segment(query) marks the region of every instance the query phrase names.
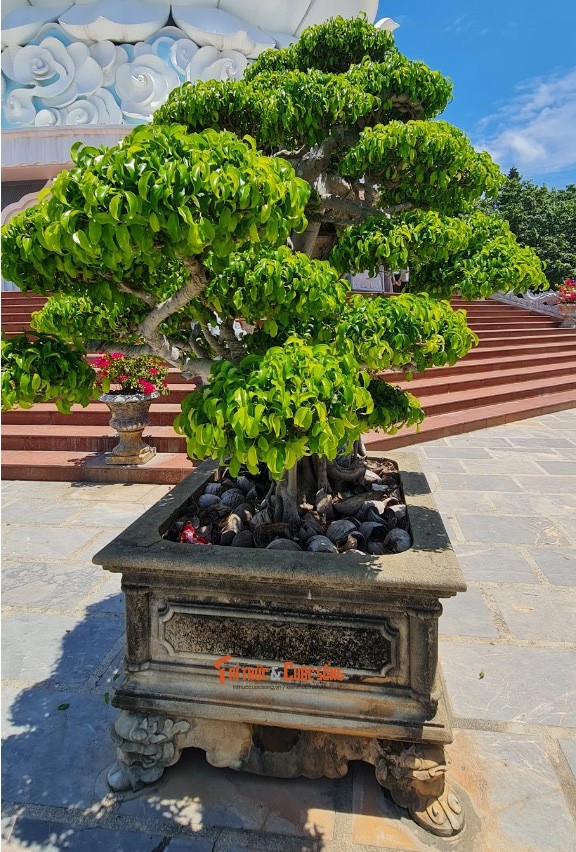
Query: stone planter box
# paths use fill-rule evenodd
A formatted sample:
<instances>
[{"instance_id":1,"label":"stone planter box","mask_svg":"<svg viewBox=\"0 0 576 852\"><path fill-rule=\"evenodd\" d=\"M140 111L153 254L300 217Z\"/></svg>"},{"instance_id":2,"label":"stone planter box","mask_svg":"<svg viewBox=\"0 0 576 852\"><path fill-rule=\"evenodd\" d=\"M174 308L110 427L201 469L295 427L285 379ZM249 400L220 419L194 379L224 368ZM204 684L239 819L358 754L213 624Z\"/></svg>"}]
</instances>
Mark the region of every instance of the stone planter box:
<instances>
[{"instance_id":1,"label":"stone planter box","mask_svg":"<svg viewBox=\"0 0 576 852\"><path fill-rule=\"evenodd\" d=\"M107 777L113 790L129 789L158 779L166 767L176 763L183 747L202 747L210 764L275 776L343 777L351 759L373 763L378 780L421 826L446 837L463 828L462 805L446 783L443 745L452 741L437 658L440 600L465 590L465 582L416 456L408 453L371 454L392 459L400 471L414 545L410 551L381 557L251 549L181 544L162 538L193 496L219 471L212 461L202 465L93 558L95 563L121 574L125 597L127 642L124 679L111 702L122 711L113 729L119 759Z\"/></svg>"}]
</instances>

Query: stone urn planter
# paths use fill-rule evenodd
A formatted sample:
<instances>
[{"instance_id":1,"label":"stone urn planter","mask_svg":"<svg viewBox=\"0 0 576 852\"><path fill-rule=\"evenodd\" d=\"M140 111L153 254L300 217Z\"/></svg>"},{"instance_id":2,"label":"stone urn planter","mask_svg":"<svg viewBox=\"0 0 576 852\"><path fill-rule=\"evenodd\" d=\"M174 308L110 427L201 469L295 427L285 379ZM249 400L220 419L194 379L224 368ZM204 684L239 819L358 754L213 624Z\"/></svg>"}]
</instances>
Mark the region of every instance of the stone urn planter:
<instances>
[{"instance_id":1,"label":"stone urn planter","mask_svg":"<svg viewBox=\"0 0 576 852\"><path fill-rule=\"evenodd\" d=\"M125 597L127 642L124 679L111 702L121 711L111 733L117 746L117 761L108 774L109 786L118 792L156 781L179 758L183 747L201 747L212 765L279 777L343 777L352 759L373 763L378 780L420 825L441 837L458 833L465 823L461 803L447 784L444 745L453 740L438 664L438 619L442 611L440 600L465 590L465 583L425 478L414 454L386 453L399 470L408 510L413 549L383 556L301 552L184 544L163 537L209 479L220 476L216 464L207 461L94 557L94 562L113 572L121 572Z\"/></svg>"},{"instance_id":2,"label":"stone urn planter","mask_svg":"<svg viewBox=\"0 0 576 852\"><path fill-rule=\"evenodd\" d=\"M562 319L561 328L576 328L576 303L558 302L557 307Z\"/></svg>"},{"instance_id":3,"label":"stone urn planter","mask_svg":"<svg viewBox=\"0 0 576 852\"><path fill-rule=\"evenodd\" d=\"M111 411L112 416L109 422L110 426L118 432L120 440L111 453L107 454L106 459L107 464L127 465L144 464L154 457L157 450L145 443L142 438L143 429L149 424L149 409L152 401L158 397L159 393L145 394L135 394L104 394L99 397L99 401L105 403Z\"/></svg>"}]
</instances>

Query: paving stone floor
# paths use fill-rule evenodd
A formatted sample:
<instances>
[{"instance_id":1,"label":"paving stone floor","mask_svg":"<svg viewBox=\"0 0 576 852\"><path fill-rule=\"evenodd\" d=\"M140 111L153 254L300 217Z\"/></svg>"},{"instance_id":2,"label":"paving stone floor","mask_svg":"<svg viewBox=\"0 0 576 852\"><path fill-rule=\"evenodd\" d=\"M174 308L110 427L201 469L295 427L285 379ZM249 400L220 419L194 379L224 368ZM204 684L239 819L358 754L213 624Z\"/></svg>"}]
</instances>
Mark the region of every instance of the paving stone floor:
<instances>
[{"instance_id":1,"label":"paving stone floor","mask_svg":"<svg viewBox=\"0 0 576 852\"><path fill-rule=\"evenodd\" d=\"M107 730L116 714L108 702L122 658L123 613L119 579L91 565L91 555L167 491L167 486L4 482L3 647L3 849L87 852L279 852L454 849L466 852L572 852L576 847L576 414L573 410L436 441L417 448L469 585L469 592L447 602L441 622L441 659L454 715L455 741L449 750L450 775L461 788L469 813L467 830L454 841L437 840L413 825L379 788L368 765L356 764L342 781L272 780L211 768L201 753L191 750L151 789L120 800L105 792L104 773L114 756Z\"/></svg>"}]
</instances>

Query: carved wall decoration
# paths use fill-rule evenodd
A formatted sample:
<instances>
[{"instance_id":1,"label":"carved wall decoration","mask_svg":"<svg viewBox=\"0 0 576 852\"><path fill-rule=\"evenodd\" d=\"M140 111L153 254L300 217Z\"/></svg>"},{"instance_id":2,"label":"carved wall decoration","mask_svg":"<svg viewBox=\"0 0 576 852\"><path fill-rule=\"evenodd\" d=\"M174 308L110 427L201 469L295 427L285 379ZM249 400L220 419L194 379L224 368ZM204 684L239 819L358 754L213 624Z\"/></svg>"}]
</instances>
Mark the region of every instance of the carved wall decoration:
<instances>
[{"instance_id":1,"label":"carved wall decoration","mask_svg":"<svg viewBox=\"0 0 576 852\"><path fill-rule=\"evenodd\" d=\"M3 0L2 41L2 126L8 129L73 126L137 124L149 121L153 112L165 101L171 91L185 81L241 79L248 63L265 49L290 45L305 27L339 14L349 18L363 11L374 21L378 0L237 0L181 0L178 4L165 0L61 0ZM393 29L395 24L386 18L382 28Z\"/></svg>"}]
</instances>

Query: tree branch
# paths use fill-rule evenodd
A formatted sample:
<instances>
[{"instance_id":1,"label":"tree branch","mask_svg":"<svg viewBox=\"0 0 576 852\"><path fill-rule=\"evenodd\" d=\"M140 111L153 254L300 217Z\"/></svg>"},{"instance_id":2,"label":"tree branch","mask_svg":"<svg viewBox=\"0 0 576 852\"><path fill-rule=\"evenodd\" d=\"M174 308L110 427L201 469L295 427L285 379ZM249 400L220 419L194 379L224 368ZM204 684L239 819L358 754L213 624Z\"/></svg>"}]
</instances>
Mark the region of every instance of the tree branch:
<instances>
[{"instance_id":1,"label":"tree branch","mask_svg":"<svg viewBox=\"0 0 576 852\"><path fill-rule=\"evenodd\" d=\"M397 213L402 212L413 209L414 205L410 202L405 202L385 208L378 211L377 212L381 215L389 214L390 215Z\"/></svg>"},{"instance_id":2,"label":"tree branch","mask_svg":"<svg viewBox=\"0 0 576 852\"><path fill-rule=\"evenodd\" d=\"M208 353L206 349L198 343L197 339L200 332L199 323L192 323L191 332L188 339L188 343L195 356L199 358L205 358Z\"/></svg>"},{"instance_id":3,"label":"tree branch","mask_svg":"<svg viewBox=\"0 0 576 852\"><path fill-rule=\"evenodd\" d=\"M356 198L344 198L334 195L326 195L322 197L322 203L326 210L330 210L337 211L345 216L349 216L364 219L370 216L380 214L384 211L381 211L371 205L361 201Z\"/></svg>"},{"instance_id":4,"label":"tree branch","mask_svg":"<svg viewBox=\"0 0 576 852\"><path fill-rule=\"evenodd\" d=\"M133 288L123 282L114 281L115 286L122 292L126 293L144 302L152 307L156 307L158 303L156 299L151 295L139 290Z\"/></svg>"},{"instance_id":5,"label":"tree branch","mask_svg":"<svg viewBox=\"0 0 576 852\"><path fill-rule=\"evenodd\" d=\"M207 326L202 323L200 323L201 332L212 351L217 355L224 358L228 356L228 352L227 350L210 331Z\"/></svg>"},{"instance_id":6,"label":"tree branch","mask_svg":"<svg viewBox=\"0 0 576 852\"><path fill-rule=\"evenodd\" d=\"M158 357L164 357L148 344L140 344L128 345L116 342L100 341L90 341L87 345L87 351L104 352L108 353L119 352L130 357L136 357L144 355L152 355ZM204 382L208 379L213 360L205 358L189 358L172 343L172 351L178 350L181 354L178 359L166 360L175 367L179 368L184 378L192 378L199 375Z\"/></svg>"},{"instance_id":7,"label":"tree branch","mask_svg":"<svg viewBox=\"0 0 576 852\"><path fill-rule=\"evenodd\" d=\"M341 142L341 133L336 132L328 136L322 143L311 148L301 159L297 164L295 169L297 175L311 184L313 184L322 172L332 156Z\"/></svg>"},{"instance_id":8,"label":"tree branch","mask_svg":"<svg viewBox=\"0 0 576 852\"><path fill-rule=\"evenodd\" d=\"M220 325L220 333L231 356L233 361L240 361L246 354L246 349L243 343L238 338L235 333L232 320L228 319Z\"/></svg>"},{"instance_id":9,"label":"tree branch","mask_svg":"<svg viewBox=\"0 0 576 852\"><path fill-rule=\"evenodd\" d=\"M159 326L173 314L178 312L189 302L200 295L207 283L206 272L196 259L185 259L183 262L190 274L188 282L164 301L156 305L137 327L138 332L149 347L151 353L180 369L185 378L200 375L205 379L208 375L211 364L209 360L197 359L190 359L184 350L173 341L159 331Z\"/></svg>"}]
</instances>

